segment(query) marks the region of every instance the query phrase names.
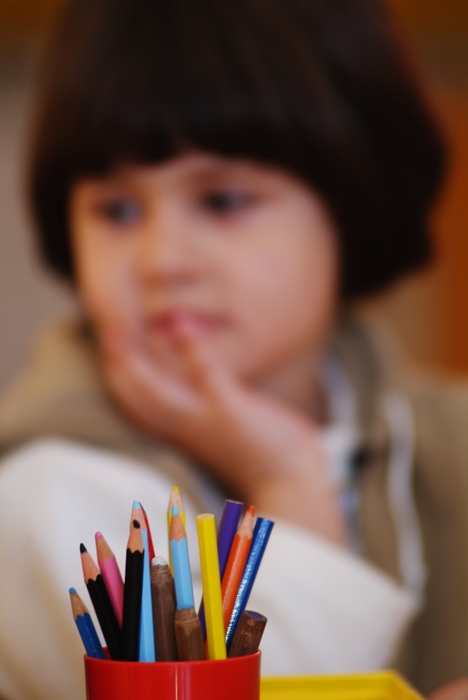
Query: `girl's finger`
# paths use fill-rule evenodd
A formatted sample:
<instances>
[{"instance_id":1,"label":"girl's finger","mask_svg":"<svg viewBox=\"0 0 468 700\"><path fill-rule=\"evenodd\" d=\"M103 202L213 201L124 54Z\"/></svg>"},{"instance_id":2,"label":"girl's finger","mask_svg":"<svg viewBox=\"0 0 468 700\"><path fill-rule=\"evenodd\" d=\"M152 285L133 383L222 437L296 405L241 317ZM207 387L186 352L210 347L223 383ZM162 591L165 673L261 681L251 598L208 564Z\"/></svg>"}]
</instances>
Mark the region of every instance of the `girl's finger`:
<instances>
[{"instance_id":1,"label":"girl's finger","mask_svg":"<svg viewBox=\"0 0 468 700\"><path fill-rule=\"evenodd\" d=\"M190 379L194 386L204 392L217 393L227 390L233 383L232 377L213 350L203 337L189 326L180 325L177 329L176 340Z\"/></svg>"},{"instance_id":2,"label":"girl's finger","mask_svg":"<svg viewBox=\"0 0 468 700\"><path fill-rule=\"evenodd\" d=\"M194 407L194 392L181 380L173 377L157 365L155 360L147 356L144 350L134 345L122 342L110 344L103 343L104 357L104 365L111 371L120 377L119 386L125 381L132 393L136 393L150 405L161 410L174 410L187 411Z\"/></svg>"}]
</instances>

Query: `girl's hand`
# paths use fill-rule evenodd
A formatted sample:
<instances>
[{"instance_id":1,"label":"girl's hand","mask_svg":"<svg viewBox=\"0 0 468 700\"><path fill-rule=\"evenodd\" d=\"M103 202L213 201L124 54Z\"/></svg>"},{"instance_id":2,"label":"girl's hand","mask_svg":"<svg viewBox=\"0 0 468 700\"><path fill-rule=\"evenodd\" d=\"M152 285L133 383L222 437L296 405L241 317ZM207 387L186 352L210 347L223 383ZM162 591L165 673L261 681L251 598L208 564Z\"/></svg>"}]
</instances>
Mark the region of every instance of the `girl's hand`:
<instances>
[{"instance_id":1,"label":"girl's hand","mask_svg":"<svg viewBox=\"0 0 468 700\"><path fill-rule=\"evenodd\" d=\"M465 678L458 679L442 686L431 693L428 700L468 700L468 677L463 677Z\"/></svg>"},{"instance_id":2,"label":"girl's hand","mask_svg":"<svg viewBox=\"0 0 468 700\"><path fill-rule=\"evenodd\" d=\"M241 385L211 356L201 338L187 326L178 328L174 341L185 371L185 376L171 376L141 349L118 339L104 339L104 372L111 392L132 420L152 434L175 443L204 463L218 479L249 503L254 503L259 511L308 527L324 537L338 544L344 544L344 528L335 493L328 477L327 467L315 426L299 414L270 398Z\"/></svg>"}]
</instances>

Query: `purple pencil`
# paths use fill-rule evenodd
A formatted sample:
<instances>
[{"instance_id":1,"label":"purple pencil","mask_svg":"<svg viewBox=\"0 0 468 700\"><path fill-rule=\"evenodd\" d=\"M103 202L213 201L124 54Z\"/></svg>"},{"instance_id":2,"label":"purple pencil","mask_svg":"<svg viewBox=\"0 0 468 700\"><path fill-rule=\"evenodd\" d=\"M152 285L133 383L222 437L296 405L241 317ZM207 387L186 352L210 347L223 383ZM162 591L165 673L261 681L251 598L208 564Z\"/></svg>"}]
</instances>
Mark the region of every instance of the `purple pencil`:
<instances>
[{"instance_id":1,"label":"purple pencil","mask_svg":"<svg viewBox=\"0 0 468 700\"><path fill-rule=\"evenodd\" d=\"M243 503L226 499L218 530L217 541L220 575L221 581L225 570L233 540L239 526L239 523L243 508ZM202 598L200 605L199 612L199 616L204 635L206 637L206 628L204 608L204 603Z\"/></svg>"}]
</instances>

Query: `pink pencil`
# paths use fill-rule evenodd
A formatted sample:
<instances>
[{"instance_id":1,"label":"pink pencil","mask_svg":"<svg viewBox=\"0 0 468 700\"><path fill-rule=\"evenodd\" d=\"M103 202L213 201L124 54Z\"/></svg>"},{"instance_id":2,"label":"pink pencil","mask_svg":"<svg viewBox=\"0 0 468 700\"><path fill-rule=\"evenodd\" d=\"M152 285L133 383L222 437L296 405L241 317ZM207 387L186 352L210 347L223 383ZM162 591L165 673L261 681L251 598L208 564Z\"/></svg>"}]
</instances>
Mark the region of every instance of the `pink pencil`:
<instances>
[{"instance_id":1,"label":"pink pencil","mask_svg":"<svg viewBox=\"0 0 468 700\"><path fill-rule=\"evenodd\" d=\"M101 532L96 532L95 537L98 563L106 587L119 624L122 626L123 612L124 586L121 574L114 555Z\"/></svg>"}]
</instances>

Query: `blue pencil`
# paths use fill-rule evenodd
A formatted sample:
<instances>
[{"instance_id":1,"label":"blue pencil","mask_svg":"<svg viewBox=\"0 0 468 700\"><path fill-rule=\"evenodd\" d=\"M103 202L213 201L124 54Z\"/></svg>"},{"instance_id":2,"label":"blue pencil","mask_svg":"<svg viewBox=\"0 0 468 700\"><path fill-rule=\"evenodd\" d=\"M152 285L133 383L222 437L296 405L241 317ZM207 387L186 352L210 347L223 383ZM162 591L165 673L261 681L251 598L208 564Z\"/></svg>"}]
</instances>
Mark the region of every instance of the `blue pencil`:
<instances>
[{"instance_id":1,"label":"blue pencil","mask_svg":"<svg viewBox=\"0 0 468 700\"><path fill-rule=\"evenodd\" d=\"M193 588L185 529L180 516L178 507L174 506L172 509L172 516L170 532L170 545L174 575L174 579L176 595L177 609L194 608L194 603Z\"/></svg>"},{"instance_id":2,"label":"blue pencil","mask_svg":"<svg viewBox=\"0 0 468 700\"><path fill-rule=\"evenodd\" d=\"M143 566L143 575L141 605L139 646L139 653L138 657L140 662L155 662L156 656L154 637L153 616L151 590L148 534L147 530L141 528L141 533L144 547Z\"/></svg>"},{"instance_id":3,"label":"blue pencil","mask_svg":"<svg viewBox=\"0 0 468 700\"><path fill-rule=\"evenodd\" d=\"M245 609L262 559L275 522L262 518L258 518L255 525L253 536L251 549L246 564L236 597L233 610L226 634L226 643L228 650L232 642L236 628L241 616Z\"/></svg>"},{"instance_id":4,"label":"blue pencil","mask_svg":"<svg viewBox=\"0 0 468 700\"><path fill-rule=\"evenodd\" d=\"M73 615L87 654L90 657L100 659L106 659L106 657L99 639L91 617L88 610L77 592L75 588L70 588L69 591Z\"/></svg>"}]
</instances>

